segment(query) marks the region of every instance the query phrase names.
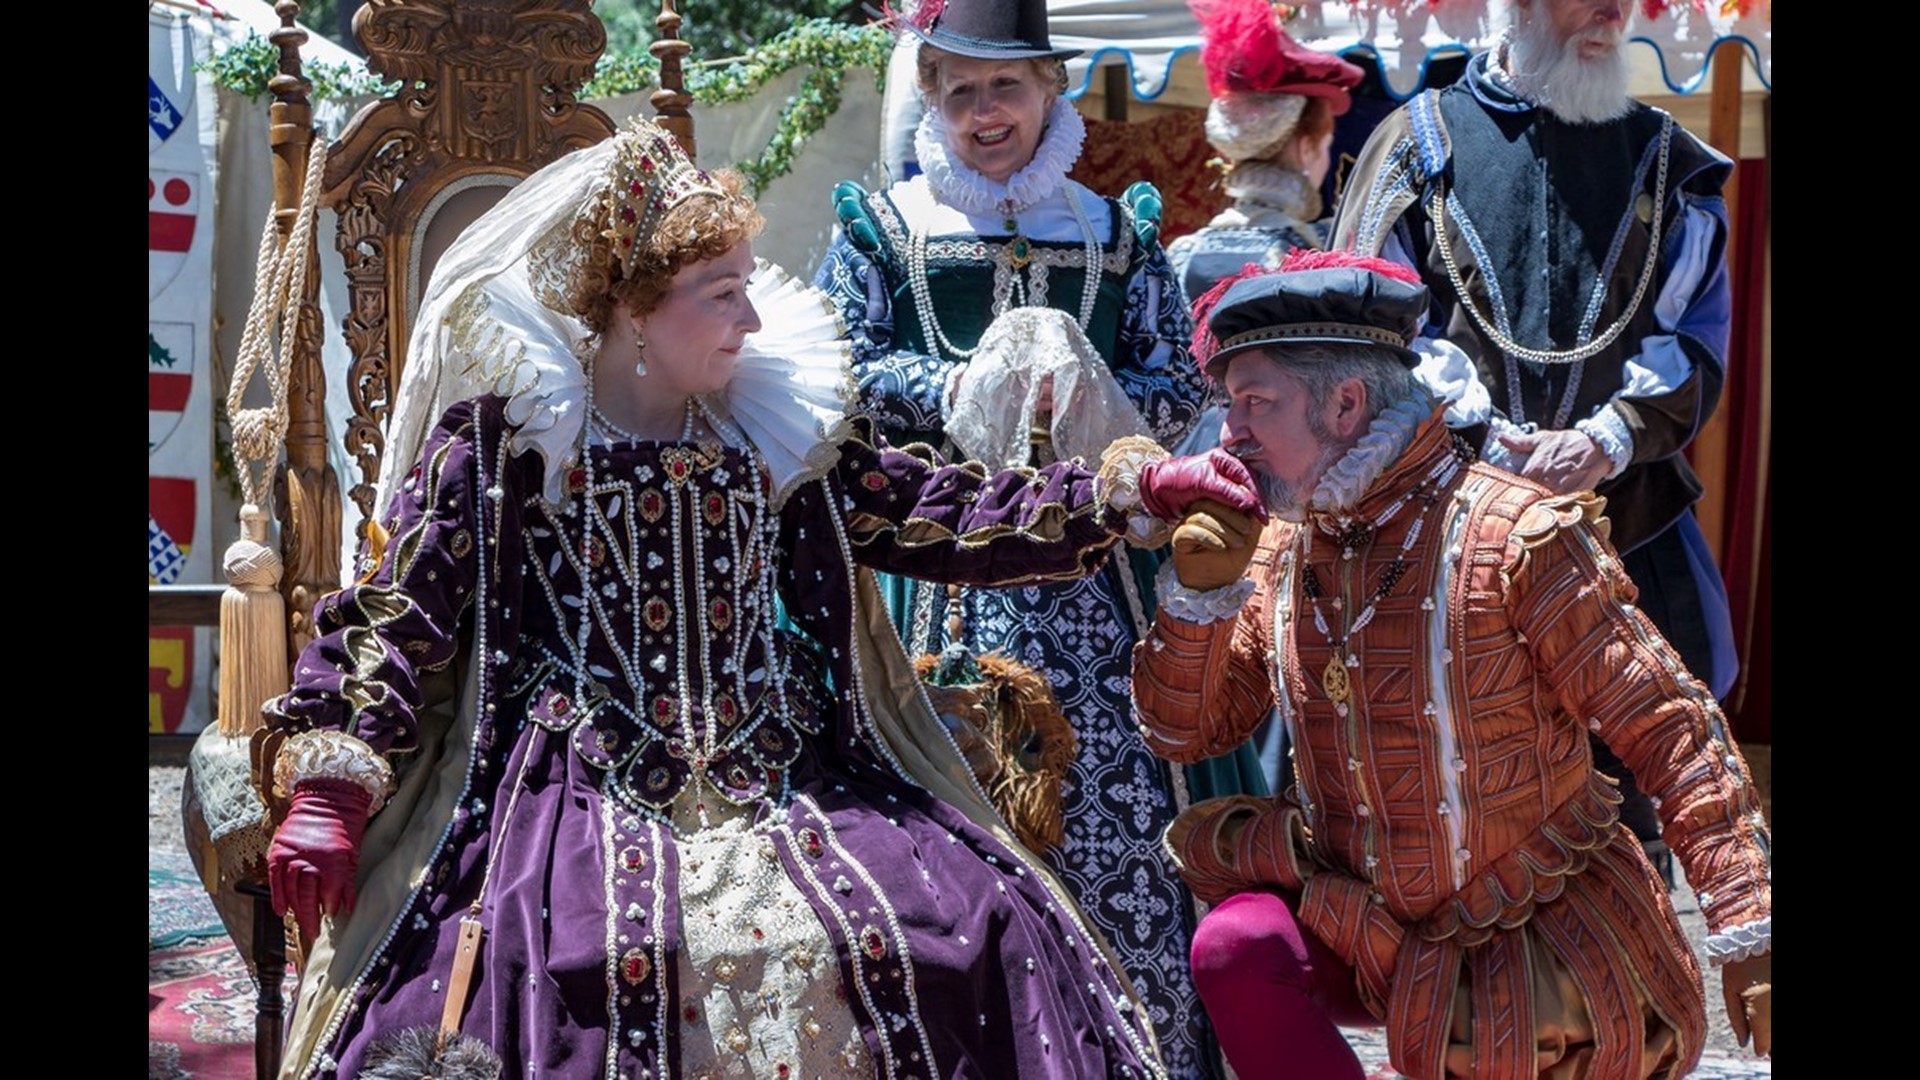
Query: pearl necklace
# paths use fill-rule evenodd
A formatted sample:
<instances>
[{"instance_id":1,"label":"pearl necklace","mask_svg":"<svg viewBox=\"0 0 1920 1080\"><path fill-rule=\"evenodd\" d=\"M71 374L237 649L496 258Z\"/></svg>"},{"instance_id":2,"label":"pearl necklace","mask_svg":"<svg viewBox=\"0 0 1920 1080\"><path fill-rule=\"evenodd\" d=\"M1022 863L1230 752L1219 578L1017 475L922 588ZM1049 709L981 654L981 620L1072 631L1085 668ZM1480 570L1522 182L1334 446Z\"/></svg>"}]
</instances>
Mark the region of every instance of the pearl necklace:
<instances>
[{"instance_id":1,"label":"pearl necklace","mask_svg":"<svg viewBox=\"0 0 1920 1080\"><path fill-rule=\"evenodd\" d=\"M1002 285L997 279L992 314L997 318L1012 306L1013 285L1018 271L1024 267L1029 275L1022 306L1047 306L1047 263L1033 251L1032 241L1019 232L1018 215L1030 207L1017 207L1008 202L1002 204L1003 226L1013 237L995 255L996 262L1011 268ZM929 346L962 361L971 357L979 347L962 349L954 345L942 329L932 299L927 263L928 236L924 226L917 226L911 231L907 253L909 282L919 320L927 332ZM1090 325L1098 298L1103 262L1100 242L1076 192L1069 187L1063 191L1082 237L1085 270L1078 322L1083 334Z\"/></svg>"},{"instance_id":2,"label":"pearl necklace","mask_svg":"<svg viewBox=\"0 0 1920 1080\"><path fill-rule=\"evenodd\" d=\"M1423 479L1383 509L1370 523L1357 523L1348 518L1319 518L1319 530L1333 536L1342 548L1343 577L1346 565L1358 557L1359 550L1410 502L1420 501L1420 509L1392 560L1384 570L1358 616L1335 638L1322 608L1323 590L1309 559L1313 530L1301 530L1302 550L1300 559L1302 591L1310 603L1315 626L1333 652L1321 673L1321 685L1340 717L1347 717L1353 684L1347 668L1360 666L1352 643L1374 619L1378 604L1391 592L1409 569L1408 556L1421 535L1425 517L1457 475L1463 459L1457 451L1442 458ZM1336 596L1330 603L1338 611L1344 607L1343 600Z\"/></svg>"},{"instance_id":3,"label":"pearl necklace","mask_svg":"<svg viewBox=\"0 0 1920 1080\"><path fill-rule=\"evenodd\" d=\"M616 424L602 411L598 404L589 400L590 415L603 431L615 441L630 443L641 443L649 440L638 434ZM685 407L685 415L681 437L682 441L692 441L696 420L696 410L704 412L707 407L690 396Z\"/></svg>"},{"instance_id":4,"label":"pearl necklace","mask_svg":"<svg viewBox=\"0 0 1920 1080\"><path fill-rule=\"evenodd\" d=\"M669 570L674 596L673 626L675 726L682 736L698 736L689 761L694 808L701 828L709 827L707 767L742 738L749 728L743 713L723 748L714 703L714 675L708 650L717 637L711 624L715 606L707 588L705 551L698 499L689 507L686 483L670 482L667 491L673 563ZM753 506L742 531L730 504L716 527L728 524L734 537L733 552L745 573L732 573L729 623L734 624L733 647L721 671L745 684L748 645L758 638L768 685L763 699L772 701L779 722L791 732L796 728L787 681L791 670L774 629L777 517L769 513L762 460L744 429L697 397L688 399L681 441L690 444L702 419L721 442L743 452ZM582 448L583 492L564 507L565 516L581 518L580 542L560 544L582 587L578 599L553 597L556 613L572 608L581 620L570 646L576 701L584 703L607 694L588 658L594 625L599 625L635 696L629 709L645 724L645 679L638 653L644 635L638 550L625 559L602 559L624 580L605 584L615 592L603 604L595 583L594 549L617 538L617 531L606 521L598 537L592 501L596 486L594 455ZM630 615L631 652L621 647L611 623L615 596L624 596ZM590 416L611 436L632 443L650 441L613 423L589 398ZM695 689L687 650L699 648L699 699L705 723L695 727L693 712ZM770 795L783 804L792 796L783 772L781 790ZM691 558L683 546L690 532ZM747 606L745 589L751 591L754 603ZM698 453L673 447L667 453ZM693 575L691 604L687 576ZM745 623L750 606L755 622ZM617 501L609 515L621 513Z\"/></svg>"}]
</instances>

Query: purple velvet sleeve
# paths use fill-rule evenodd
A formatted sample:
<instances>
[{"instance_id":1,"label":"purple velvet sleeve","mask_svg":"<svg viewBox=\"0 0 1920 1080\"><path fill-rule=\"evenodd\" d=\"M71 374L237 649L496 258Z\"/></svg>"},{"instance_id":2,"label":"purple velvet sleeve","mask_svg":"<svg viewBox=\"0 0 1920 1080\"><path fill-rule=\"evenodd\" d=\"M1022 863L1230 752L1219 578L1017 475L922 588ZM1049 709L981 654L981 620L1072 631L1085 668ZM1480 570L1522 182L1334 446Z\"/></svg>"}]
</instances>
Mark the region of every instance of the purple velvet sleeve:
<instances>
[{"instance_id":1,"label":"purple velvet sleeve","mask_svg":"<svg viewBox=\"0 0 1920 1080\"><path fill-rule=\"evenodd\" d=\"M1060 462L1041 468L1013 468L991 473L978 462L946 462L928 446L891 447L864 422L844 445L836 474L844 494L847 526L857 559L876 569L942 583L1001 586L1080 577L1098 567L1127 527L1124 513L1107 508L1096 494L1094 471L1079 461Z\"/></svg>"},{"instance_id":2,"label":"purple velvet sleeve","mask_svg":"<svg viewBox=\"0 0 1920 1080\"><path fill-rule=\"evenodd\" d=\"M423 680L455 659L461 621L473 593L477 564L476 422L473 402L452 407L429 436L420 459L394 495L382 524L390 536L378 567L360 582L321 599L313 616L318 636L299 655L289 693L266 706L273 725L292 732L326 728L348 732L381 753L412 750L416 744L416 711L423 705Z\"/></svg>"}]
</instances>

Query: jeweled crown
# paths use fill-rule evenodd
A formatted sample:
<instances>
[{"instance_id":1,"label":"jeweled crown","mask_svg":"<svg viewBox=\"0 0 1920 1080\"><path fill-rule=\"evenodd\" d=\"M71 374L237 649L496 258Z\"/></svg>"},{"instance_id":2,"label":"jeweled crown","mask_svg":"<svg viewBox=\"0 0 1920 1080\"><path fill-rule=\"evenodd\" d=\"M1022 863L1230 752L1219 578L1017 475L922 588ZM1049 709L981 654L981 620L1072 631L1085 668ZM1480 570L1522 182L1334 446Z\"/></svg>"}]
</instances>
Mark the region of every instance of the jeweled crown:
<instances>
[{"instance_id":1,"label":"jeweled crown","mask_svg":"<svg viewBox=\"0 0 1920 1080\"><path fill-rule=\"evenodd\" d=\"M636 119L616 137L620 141L605 194L606 210L604 235L612 242L616 257L626 275L631 276L636 252L644 251L667 211L695 197L724 198L725 194L708 173L696 167L670 133L650 122Z\"/></svg>"}]
</instances>

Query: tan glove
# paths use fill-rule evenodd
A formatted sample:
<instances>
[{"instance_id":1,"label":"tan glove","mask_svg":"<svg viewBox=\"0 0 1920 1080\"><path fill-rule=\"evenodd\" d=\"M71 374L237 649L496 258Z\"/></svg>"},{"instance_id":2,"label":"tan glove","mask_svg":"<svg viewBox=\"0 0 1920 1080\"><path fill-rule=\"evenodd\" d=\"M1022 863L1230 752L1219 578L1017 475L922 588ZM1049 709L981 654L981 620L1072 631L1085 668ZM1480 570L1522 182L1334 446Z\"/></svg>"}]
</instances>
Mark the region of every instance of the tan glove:
<instances>
[{"instance_id":1,"label":"tan glove","mask_svg":"<svg viewBox=\"0 0 1920 1080\"><path fill-rule=\"evenodd\" d=\"M1745 1045L1751 1034L1754 1053L1771 1057L1771 953L1725 964L1721 970L1724 999L1732 1031L1741 1045Z\"/></svg>"},{"instance_id":2,"label":"tan glove","mask_svg":"<svg viewBox=\"0 0 1920 1080\"><path fill-rule=\"evenodd\" d=\"M1172 544L1175 572L1182 586L1195 591L1208 591L1232 584L1242 578L1255 553L1262 525L1253 515L1234 510L1212 499L1203 499L1193 504L1174 532Z\"/></svg>"},{"instance_id":3,"label":"tan glove","mask_svg":"<svg viewBox=\"0 0 1920 1080\"><path fill-rule=\"evenodd\" d=\"M1234 894L1260 888L1301 889L1314 868L1302 855L1307 846L1307 833L1304 816L1297 807L1242 794L1195 803L1171 823L1165 835L1165 845L1192 892L1206 903L1217 903Z\"/></svg>"}]
</instances>

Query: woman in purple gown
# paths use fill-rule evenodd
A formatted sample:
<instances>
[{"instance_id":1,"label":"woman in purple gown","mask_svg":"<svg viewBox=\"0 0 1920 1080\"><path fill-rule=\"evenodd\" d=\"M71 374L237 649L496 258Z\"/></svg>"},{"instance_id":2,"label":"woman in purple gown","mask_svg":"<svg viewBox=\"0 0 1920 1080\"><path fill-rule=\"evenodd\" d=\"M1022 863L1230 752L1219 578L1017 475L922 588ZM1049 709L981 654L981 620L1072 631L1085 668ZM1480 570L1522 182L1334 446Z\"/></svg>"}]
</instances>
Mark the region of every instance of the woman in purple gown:
<instances>
[{"instance_id":1,"label":"woman in purple gown","mask_svg":"<svg viewBox=\"0 0 1920 1080\"><path fill-rule=\"evenodd\" d=\"M724 1077L1092 1077L1161 1075L1150 1027L1100 941L1038 861L1010 839L930 709L879 603L870 568L947 581L1002 585L1086 574L1125 530L1207 498L1252 507L1246 476L1218 458L1160 460L1151 445L1117 445L1097 473L1078 462L999 472L888 447L850 407L846 349L826 298L752 261L748 240L761 222L737 175L699 172L660 129L642 124L536 174L472 227L442 260L426 297L390 432L382 550L370 552L359 583L324 600L291 691L268 710L284 733L275 779L293 804L268 860L277 901L314 932L288 1049L289 1076Z\"/></svg>"}]
</instances>

